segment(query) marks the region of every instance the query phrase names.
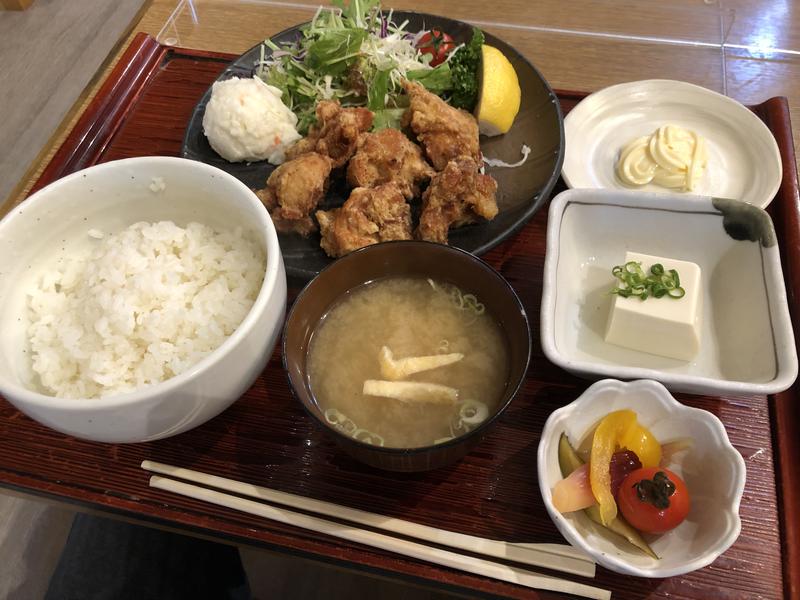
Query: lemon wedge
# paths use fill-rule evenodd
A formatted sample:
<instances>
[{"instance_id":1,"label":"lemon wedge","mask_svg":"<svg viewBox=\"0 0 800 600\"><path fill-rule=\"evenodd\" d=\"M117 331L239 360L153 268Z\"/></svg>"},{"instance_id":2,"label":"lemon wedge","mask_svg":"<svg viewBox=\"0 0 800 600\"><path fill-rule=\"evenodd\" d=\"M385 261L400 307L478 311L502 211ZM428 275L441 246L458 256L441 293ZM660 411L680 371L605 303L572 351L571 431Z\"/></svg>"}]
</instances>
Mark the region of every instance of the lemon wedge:
<instances>
[{"instance_id":1,"label":"lemon wedge","mask_svg":"<svg viewBox=\"0 0 800 600\"><path fill-rule=\"evenodd\" d=\"M517 75L513 66L501 51L494 47L487 45L483 45L480 79L481 85L478 102L474 113L478 121L480 133L489 136L494 136L503 134L509 131L520 108L521 92Z\"/></svg>"}]
</instances>

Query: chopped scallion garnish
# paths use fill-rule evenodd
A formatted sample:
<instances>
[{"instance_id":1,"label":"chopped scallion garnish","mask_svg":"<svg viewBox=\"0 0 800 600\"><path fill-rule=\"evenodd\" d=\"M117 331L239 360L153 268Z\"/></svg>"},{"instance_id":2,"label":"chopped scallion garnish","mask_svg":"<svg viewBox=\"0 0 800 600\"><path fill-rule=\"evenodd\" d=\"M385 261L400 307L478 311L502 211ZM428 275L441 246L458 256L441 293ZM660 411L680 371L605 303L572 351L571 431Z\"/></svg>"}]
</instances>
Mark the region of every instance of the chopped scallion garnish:
<instances>
[{"instance_id":1,"label":"chopped scallion garnish","mask_svg":"<svg viewBox=\"0 0 800 600\"><path fill-rule=\"evenodd\" d=\"M642 268L641 262L631 261L623 265L617 265L612 268L612 275L621 282L611 290L611 294L616 294L626 298L633 296L645 300L649 297L662 298L666 296L676 299L682 298L685 294L685 290L680 285L680 278L678 273L674 268L666 272L662 264L657 263L651 266L648 275Z\"/></svg>"}]
</instances>

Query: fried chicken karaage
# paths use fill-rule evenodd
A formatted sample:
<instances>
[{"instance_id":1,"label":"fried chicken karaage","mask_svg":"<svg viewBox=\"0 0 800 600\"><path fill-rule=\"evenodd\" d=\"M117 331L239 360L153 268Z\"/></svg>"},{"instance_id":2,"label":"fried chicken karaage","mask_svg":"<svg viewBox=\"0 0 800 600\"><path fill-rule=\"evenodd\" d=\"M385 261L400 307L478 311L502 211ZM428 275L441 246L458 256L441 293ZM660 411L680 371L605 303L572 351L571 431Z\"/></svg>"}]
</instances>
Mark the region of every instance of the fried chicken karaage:
<instances>
[{"instance_id":1,"label":"fried chicken karaage","mask_svg":"<svg viewBox=\"0 0 800 600\"><path fill-rule=\"evenodd\" d=\"M307 136L297 142L287 150L286 155L289 160L309 152L316 152L330 158L332 162L332 168L343 167L354 154L360 135L372 128L373 114L369 109L359 107L353 108L342 108L338 101L325 100L318 102L316 108L317 123L310 128Z\"/></svg>"},{"instance_id":2,"label":"fried chicken karaage","mask_svg":"<svg viewBox=\"0 0 800 600\"><path fill-rule=\"evenodd\" d=\"M403 85L410 99L402 123L414 133L422 148L400 130L389 128L370 133L374 114L366 108L342 108L337 101L320 101L316 108L317 123L311 127L308 134L287 151L288 162L277 168L268 179L266 188L256 192L267 207L278 230L307 236L320 227L322 249L331 257L339 257L359 248L386 241L412 239L411 206L405 201L417 198L429 179L430 183L422 195L422 207L415 238L447 244L449 229L482 219L491 220L497 215L497 181L479 171L482 164L477 122L471 114L452 107L417 83L406 81ZM315 210L326 191L332 171L346 165L347 182L354 188L343 206L329 210Z\"/></svg>"},{"instance_id":3,"label":"fried chicken karaage","mask_svg":"<svg viewBox=\"0 0 800 600\"><path fill-rule=\"evenodd\" d=\"M410 106L403 118L404 126L409 125L424 148L427 156L434 168L438 171L444 170L450 160L462 156L472 157L477 164L481 162L478 125L474 117L466 111L454 108L437 96L429 92L421 85L415 82L405 81L403 86L410 99Z\"/></svg>"},{"instance_id":4,"label":"fried chicken karaage","mask_svg":"<svg viewBox=\"0 0 800 600\"><path fill-rule=\"evenodd\" d=\"M281 232L294 232L307 236L318 228L310 215L326 192L332 164L328 157L311 151L279 166L271 174L264 189L256 191L257 195L266 206L277 230Z\"/></svg>"},{"instance_id":5,"label":"fried chicken karaage","mask_svg":"<svg viewBox=\"0 0 800 600\"><path fill-rule=\"evenodd\" d=\"M431 183L423 195L422 211L416 234L419 239L448 244L448 232L450 228L473 222L479 217L490 220L497 216L498 210L495 196L498 183L490 176L479 173L479 164L470 156L463 156L449 161L443 170L432 178Z\"/></svg>"},{"instance_id":6,"label":"fried chicken karaage","mask_svg":"<svg viewBox=\"0 0 800 600\"><path fill-rule=\"evenodd\" d=\"M355 188L342 207L327 211L317 211L316 215L322 236L321 246L330 257L339 257L359 248L385 241L412 239L410 209L400 189L394 184L386 184L373 188Z\"/></svg>"},{"instance_id":7,"label":"fried chicken karaage","mask_svg":"<svg viewBox=\"0 0 800 600\"><path fill-rule=\"evenodd\" d=\"M395 183L409 201L420 194L420 185L428 180L435 172L423 158L421 149L397 129L386 128L373 133L364 133L359 139L357 151L349 163L347 170L347 180L352 187L374 187L387 183Z\"/></svg>"}]
</instances>

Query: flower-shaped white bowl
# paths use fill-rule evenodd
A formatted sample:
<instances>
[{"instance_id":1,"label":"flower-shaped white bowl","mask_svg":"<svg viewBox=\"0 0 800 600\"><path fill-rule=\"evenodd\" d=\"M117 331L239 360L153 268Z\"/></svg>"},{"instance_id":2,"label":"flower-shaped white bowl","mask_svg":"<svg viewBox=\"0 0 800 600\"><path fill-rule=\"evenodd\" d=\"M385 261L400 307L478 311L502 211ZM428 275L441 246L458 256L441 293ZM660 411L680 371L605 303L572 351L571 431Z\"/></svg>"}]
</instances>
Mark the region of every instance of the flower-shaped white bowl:
<instances>
[{"instance_id":1,"label":"flower-shaped white bowl","mask_svg":"<svg viewBox=\"0 0 800 600\"><path fill-rule=\"evenodd\" d=\"M550 204L541 316L541 339L544 353L553 363L581 376L658 380L672 390L705 394L770 394L787 389L797 377L798 363L779 254L772 221L764 210L741 202L706 197L607 190L568 190L558 195ZM604 341L605 329L612 302L612 266L623 263L626 250L695 263L701 268L702 304L700 350L690 362L640 352Z\"/></svg>"},{"instance_id":2,"label":"flower-shaped white bowl","mask_svg":"<svg viewBox=\"0 0 800 600\"><path fill-rule=\"evenodd\" d=\"M716 416L704 410L688 407L675 400L664 386L655 381L643 380L626 383L608 379L594 383L574 402L553 412L545 424L538 448L538 473L540 490L549 515L568 542L591 555L600 565L619 573L652 578L669 577L690 572L708 565L729 548L739 536L741 523L738 512L746 477L745 461L729 442L724 426ZM558 442L561 434L566 433L573 446L577 446L603 416L620 409L634 409L640 423L649 428L661 443L690 437L694 445L667 467L684 479L690 494L691 506L687 519L674 530L659 536L644 536L660 559L653 559L592 521L581 511L562 515L552 505L552 488L562 478L558 461Z\"/></svg>"}]
</instances>

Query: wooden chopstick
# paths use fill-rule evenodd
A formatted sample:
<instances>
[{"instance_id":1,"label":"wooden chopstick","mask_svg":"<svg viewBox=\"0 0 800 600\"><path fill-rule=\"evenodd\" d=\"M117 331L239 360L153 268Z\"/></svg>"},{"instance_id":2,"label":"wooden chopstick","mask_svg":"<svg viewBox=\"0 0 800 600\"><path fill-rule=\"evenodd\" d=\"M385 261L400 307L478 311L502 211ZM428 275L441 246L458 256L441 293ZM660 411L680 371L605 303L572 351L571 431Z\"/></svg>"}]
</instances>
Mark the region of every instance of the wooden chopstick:
<instances>
[{"instance_id":1,"label":"wooden chopstick","mask_svg":"<svg viewBox=\"0 0 800 600\"><path fill-rule=\"evenodd\" d=\"M149 486L302 528L338 538L392 552L443 566L532 588L564 593L599 600L608 600L611 596L610 591L477 558L362 529L355 528L320 518L261 503L153 474Z\"/></svg>"},{"instance_id":2,"label":"wooden chopstick","mask_svg":"<svg viewBox=\"0 0 800 600\"><path fill-rule=\"evenodd\" d=\"M595 564L589 556L571 546L560 544L517 544L487 539L440 529L433 527L381 515L237 481L192 470L145 460L141 466L145 470L219 489L318 514L343 520L440 545L529 565L547 568L587 577L595 577Z\"/></svg>"}]
</instances>

